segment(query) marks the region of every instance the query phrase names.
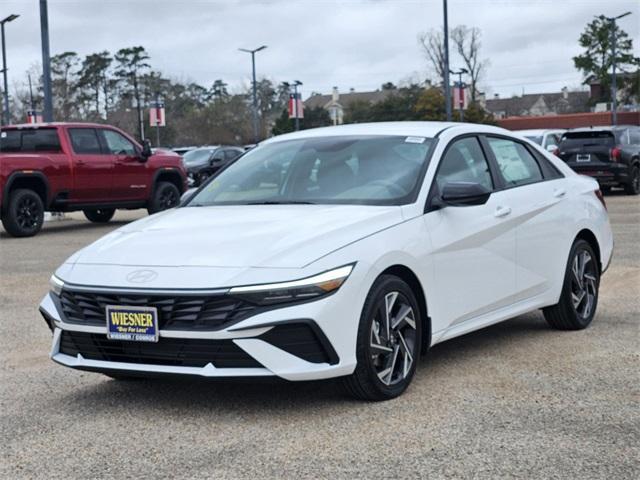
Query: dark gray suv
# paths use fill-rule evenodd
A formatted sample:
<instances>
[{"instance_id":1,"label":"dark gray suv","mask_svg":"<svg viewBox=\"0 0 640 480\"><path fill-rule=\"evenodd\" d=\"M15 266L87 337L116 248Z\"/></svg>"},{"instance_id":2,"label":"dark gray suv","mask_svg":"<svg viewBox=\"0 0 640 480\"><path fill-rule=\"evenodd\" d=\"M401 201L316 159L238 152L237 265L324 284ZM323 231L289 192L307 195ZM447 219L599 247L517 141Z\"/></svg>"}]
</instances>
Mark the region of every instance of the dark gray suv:
<instances>
[{"instance_id":1,"label":"dark gray suv","mask_svg":"<svg viewBox=\"0 0 640 480\"><path fill-rule=\"evenodd\" d=\"M640 193L640 126L618 126L616 127L594 127L574 129L563 134L556 154L578 173L593 177L598 180L603 191L608 191L611 187L618 186L624 187L626 193L636 195Z\"/></svg>"},{"instance_id":2,"label":"dark gray suv","mask_svg":"<svg viewBox=\"0 0 640 480\"><path fill-rule=\"evenodd\" d=\"M202 183L211 175L241 155L244 151L243 147L225 146L208 146L194 149L187 152L183 155L183 162L188 174L190 186L196 187Z\"/></svg>"}]
</instances>

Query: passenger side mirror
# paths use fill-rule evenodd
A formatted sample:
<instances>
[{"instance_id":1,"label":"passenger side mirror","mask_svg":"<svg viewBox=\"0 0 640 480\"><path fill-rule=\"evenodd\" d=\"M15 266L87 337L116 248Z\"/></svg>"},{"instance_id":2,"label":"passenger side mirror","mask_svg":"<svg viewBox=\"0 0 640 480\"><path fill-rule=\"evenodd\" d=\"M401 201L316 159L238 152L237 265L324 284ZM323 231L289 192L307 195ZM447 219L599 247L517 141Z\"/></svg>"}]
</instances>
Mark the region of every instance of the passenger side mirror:
<instances>
[{"instance_id":1,"label":"passenger side mirror","mask_svg":"<svg viewBox=\"0 0 640 480\"><path fill-rule=\"evenodd\" d=\"M549 144L551 145L547 145L546 149L548 152L553 153L558 147L558 146L554 144Z\"/></svg>"},{"instance_id":2,"label":"passenger side mirror","mask_svg":"<svg viewBox=\"0 0 640 480\"><path fill-rule=\"evenodd\" d=\"M152 151L150 141L146 138L143 142L143 146L141 154L141 158L143 162L144 161L148 160L148 158L152 156Z\"/></svg>"},{"instance_id":3,"label":"passenger side mirror","mask_svg":"<svg viewBox=\"0 0 640 480\"><path fill-rule=\"evenodd\" d=\"M443 188L440 198L441 206L468 206L481 205L486 203L492 193L486 187L478 183L470 182L449 182Z\"/></svg>"}]
</instances>

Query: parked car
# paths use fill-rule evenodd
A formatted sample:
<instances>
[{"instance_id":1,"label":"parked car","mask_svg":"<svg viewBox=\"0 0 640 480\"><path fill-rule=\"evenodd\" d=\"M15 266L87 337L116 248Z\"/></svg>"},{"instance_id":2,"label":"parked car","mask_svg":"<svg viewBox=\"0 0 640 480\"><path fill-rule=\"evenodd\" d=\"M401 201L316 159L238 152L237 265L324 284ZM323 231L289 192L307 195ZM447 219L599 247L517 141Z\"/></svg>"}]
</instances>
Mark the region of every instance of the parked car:
<instances>
[{"instance_id":1,"label":"parked car","mask_svg":"<svg viewBox=\"0 0 640 480\"><path fill-rule=\"evenodd\" d=\"M562 159L576 172L593 177L599 182L604 192L615 186L622 186L627 194L636 195L640 193L640 126L618 126L616 127L599 127L581 128L568 131L562 137L557 154Z\"/></svg>"},{"instance_id":2,"label":"parked car","mask_svg":"<svg viewBox=\"0 0 640 480\"><path fill-rule=\"evenodd\" d=\"M53 334L52 359L61 365L122 378L139 375L177 374L219 378L273 376L294 381L343 377L349 392L366 400L384 400L398 396L409 386L421 354L432 345L540 308L551 327L562 330L586 329L597 311L599 279L611 260L613 241L606 209L596 181L576 174L558 158L503 129L486 125L431 122L398 122L338 126L297 132L268 139L233 163L176 209L126 225L73 255L56 270L40 309Z\"/></svg>"},{"instance_id":3,"label":"parked car","mask_svg":"<svg viewBox=\"0 0 640 480\"><path fill-rule=\"evenodd\" d=\"M553 153L559 144L561 136L567 130L557 129L530 129L526 130L519 130L514 132L519 134L543 147L548 151Z\"/></svg>"},{"instance_id":4,"label":"parked car","mask_svg":"<svg viewBox=\"0 0 640 480\"><path fill-rule=\"evenodd\" d=\"M62 212L82 210L89 221L101 223L109 221L117 208L147 208L150 214L176 206L182 193L187 187L186 174L179 156L165 150L152 155L150 144L140 145L123 131L106 125L79 123L34 124L3 127L0 133L0 208L2 223L6 231L12 236L23 237L35 235L41 229L45 211Z\"/></svg>"},{"instance_id":5,"label":"parked car","mask_svg":"<svg viewBox=\"0 0 640 480\"><path fill-rule=\"evenodd\" d=\"M188 152L198 148L198 147L193 146L189 146L187 147L178 147L172 148L172 151L177 154L181 156L182 156Z\"/></svg>"},{"instance_id":6,"label":"parked car","mask_svg":"<svg viewBox=\"0 0 640 480\"><path fill-rule=\"evenodd\" d=\"M208 177L244 153L244 149L240 147L226 146L209 146L195 149L188 152L183 156L184 165L187 171L189 178L189 182L191 186L198 186L204 182Z\"/></svg>"}]
</instances>

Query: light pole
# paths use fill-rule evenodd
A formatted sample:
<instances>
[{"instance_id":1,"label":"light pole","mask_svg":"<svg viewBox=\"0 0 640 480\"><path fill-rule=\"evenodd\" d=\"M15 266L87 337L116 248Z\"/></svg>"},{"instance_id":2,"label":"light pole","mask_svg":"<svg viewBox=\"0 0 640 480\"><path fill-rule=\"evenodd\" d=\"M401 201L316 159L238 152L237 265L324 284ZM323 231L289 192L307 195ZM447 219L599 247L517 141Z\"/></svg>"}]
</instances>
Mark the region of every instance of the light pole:
<instances>
[{"instance_id":1,"label":"light pole","mask_svg":"<svg viewBox=\"0 0 640 480\"><path fill-rule=\"evenodd\" d=\"M268 47L264 45L252 50L240 48L239 50L243 52L250 53L252 61L252 71L253 93L253 126L254 140L256 144L259 141L258 124L257 97L256 71L255 66L255 53L262 50Z\"/></svg>"},{"instance_id":2,"label":"light pole","mask_svg":"<svg viewBox=\"0 0 640 480\"><path fill-rule=\"evenodd\" d=\"M9 103L7 70L6 59L6 52L5 29L5 23L11 22L19 17L19 15L12 14L0 21L2 46L3 76L4 90L3 94L4 98L3 121L5 125L10 123L10 114Z\"/></svg>"},{"instance_id":3,"label":"light pole","mask_svg":"<svg viewBox=\"0 0 640 480\"><path fill-rule=\"evenodd\" d=\"M449 72L454 75L458 75L458 92L459 96L464 94L462 78L462 75L469 73L467 69L461 67L457 72L451 71ZM462 102L460 98L455 99L458 103L460 120L462 123L464 120L464 96Z\"/></svg>"},{"instance_id":4,"label":"light pole","mask_svg":"<svg viewBox=\"0 0 640 480\"><path fill-rule=\"evenodd\" d=\"M612 62L612 78L611 82L612 108L612 125L617 126L617 95L616 72L616 20L631 14L630 11L615 17L604 17L610 22L611 28L611 40Z\"/></svg>"},{"instance_id":5,"label":"light pole","mask_svg":"<svg viewBox=\"0 0 640 480\"><path fill-rule=\"evenodd\" d=\"M447 0L443 0L444 18L444 56L443 75L445 95L446 119L449 123L452 119L452 113L451 96L449 74L449 57L448 26L448 13Z\"/></svg>"},{"instance_id":6,"label":"light pole","mask_svg":"<svg viewBox=\"0 0 640 480\"><path fill-rule=\"evenodd\" d=\"M43 69L43 99L44 103L43 120L46 122L53 122L53 104L52 95L51 70L49 36L47 0L40 0L40 12L41 34L42 59Z\"/></svg>"},{"instance_id":7,"label":"light pole","mask_svg":"<svg viewBox=\"0 0 640 480\"><path fill-rule=\"evenodd\" d=\"M298 131L300 126L299 118L298 105L298 92L297 87L302 85L302 82L298 80L295 80L293 84L294 92L294 105L295 127L295 131Z\"/></svg>"}]
</instances>

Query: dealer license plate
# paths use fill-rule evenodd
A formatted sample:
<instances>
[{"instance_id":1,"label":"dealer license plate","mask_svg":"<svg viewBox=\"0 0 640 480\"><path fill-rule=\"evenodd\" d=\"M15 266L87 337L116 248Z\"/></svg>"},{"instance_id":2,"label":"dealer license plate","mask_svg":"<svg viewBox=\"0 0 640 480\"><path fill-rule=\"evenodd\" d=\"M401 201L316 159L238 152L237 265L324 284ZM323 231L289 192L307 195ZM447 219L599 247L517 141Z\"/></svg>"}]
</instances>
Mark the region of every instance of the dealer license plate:
<instances>
[{"instance_id":1,"label":"dealer license plate","mask_svg":"<svg viewBox=\"0 0 640 480\"><path fill-rule=\"evenodd\" d=\"M118 306L106 305L107 337L113 340L138 341L145 342L157 342L159 337L157 308L153 307Z\"/></svg>"}]
</instances>

